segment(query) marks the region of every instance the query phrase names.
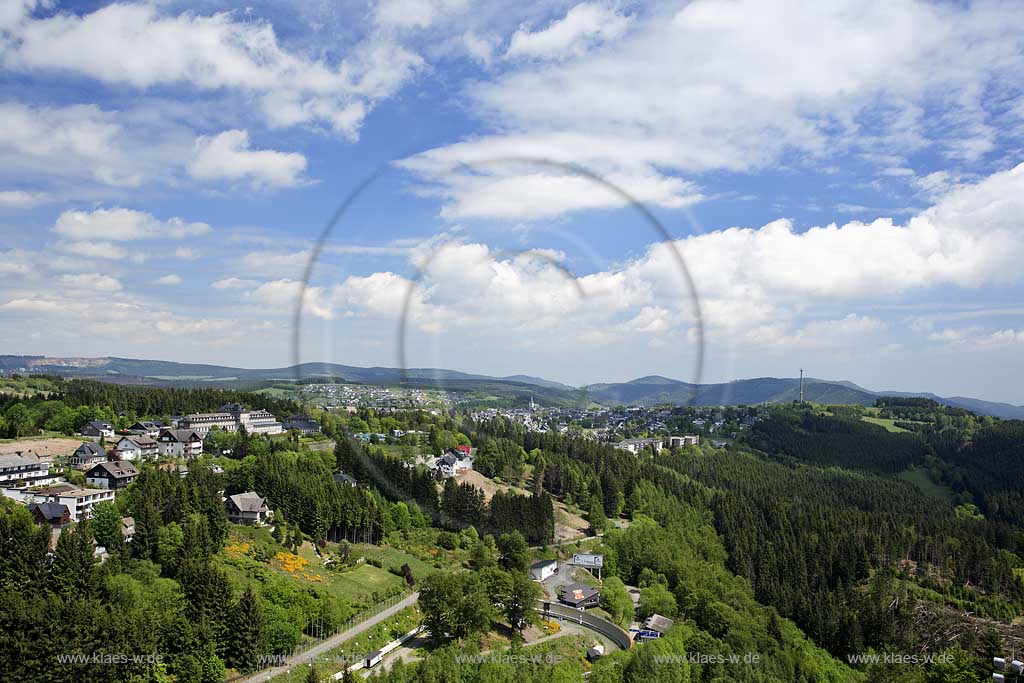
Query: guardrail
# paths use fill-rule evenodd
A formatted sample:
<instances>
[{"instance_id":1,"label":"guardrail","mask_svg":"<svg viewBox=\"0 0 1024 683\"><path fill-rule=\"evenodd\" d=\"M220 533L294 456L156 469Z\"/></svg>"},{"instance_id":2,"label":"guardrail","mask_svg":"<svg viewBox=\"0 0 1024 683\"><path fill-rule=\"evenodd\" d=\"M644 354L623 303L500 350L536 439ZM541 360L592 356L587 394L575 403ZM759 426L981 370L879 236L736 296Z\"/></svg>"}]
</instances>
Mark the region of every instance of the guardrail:
<instances>
[{"instance_id":1,"label":"guardrail","mask_svg":"<svg viewBox=\"0 0 1024 683\"><path fill-rule=\"evenodd\" d=\"M633 641L629 633L612 622L580 610L549 601L540 600L534 609L546 617L556 617L562 620L568 620L595 631L609 638L621 649L626 650L632 647Z\"/></svg>"}]
</instances>

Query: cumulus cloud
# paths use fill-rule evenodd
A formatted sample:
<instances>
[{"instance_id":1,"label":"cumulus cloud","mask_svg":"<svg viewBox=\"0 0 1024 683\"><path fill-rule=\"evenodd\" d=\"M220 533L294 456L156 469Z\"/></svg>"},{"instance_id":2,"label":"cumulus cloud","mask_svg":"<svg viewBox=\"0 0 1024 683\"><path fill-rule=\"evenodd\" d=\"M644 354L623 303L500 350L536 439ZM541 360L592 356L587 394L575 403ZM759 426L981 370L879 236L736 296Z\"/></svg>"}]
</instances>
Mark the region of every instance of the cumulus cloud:
<instances>
[{"instance_id":1,"label":"cumulus cloud","mask_svg":"<svg viewBox=\"0 0 1024 683\"><path fill-rule=\"evenodd\" d=\"M780 219L757 228L729 228L653 245L642 255L609 269L578 276L568 273L555 253L550 259L528 254L504 254L479 243L434 241L416 246L409 257L423 273L415 289L417 309L430 312L413 319L424 330L430 321L482 335L515 329L542 335L570 334L584 340L589 332L601 332L590 340L602 344L631 337L688 334L696 321L676 256L681 254L694 279L708 337L763 349L835 350L884 333L888 324L875 316L848 312L851 307L909 292L923 292L946 286L967 289L1018 281L1024 276L1019 266L1024 258L1024 235L1018 220L1024 213L1024 164L951 191L933 206L900 223L890 218L833 224L797 231L791 221ZM394 318L410 288L410 281L389 271L349 278L333 289L317 290L318 301L335 316L351 313Z\"/></svg>"},{"instance_id":2,"label":"cumulus cloud","mask_svg":"<svg viewBox=\"0 0 1024 683\"><path fill-rule=\"evenodd\" d=\"M250 280L234 277L230 277L215 281L210 285L214 288L223 290L228 289L247 289L255 286L260 283L255 280Z\"/></svg>"},{"instance_id":3,"label":"cumulus cloud","mask_svg":"<svg viewBox=\"0 0 1024 683\"><path fill-rule=\"evenodd\" d=\"M392 94L422 66L422 58L391 41L385 34L373 34L347 51L345 58L331 63L283 47L269 22L239 18L229 12L206 15L191 12L169 15L151 3L117 3L80 15L64 12L41 18L8 20L16 29L11 37L0 43L0 58L7 69L19 71L52 71L78 74L112 84L126 85L141 89L185 85L203 91L233 91L255 99L267 121L273 125L317 124L329 126L344 136L355 137L367 110L377 101Z\"/></svg>"},{"instance_id":4,"label":"cumulus cloud","mask_svg":"<svg viewBox=\"0 0 1024 683\"><path fill-rule=\"evenodd\" d=\"M229 130L212 137L200 137L196 142L196 154L188 168L190 176L202 180L224 180L232 182L247 180L259 185L276 186L294 186L302 183L307 161L303 154L251 149L247 130Z\"/></svg>"},{"instance_id":5,"label":"cumulus cloud","mask_svg":"<svg viewBox=\"0 0 1024 683\"><path fill-rule=\"evenodd\" d=\"M695 183L667 176L625 148L617 159L614 140L586 140L574 133L557 133L538 137L527 135L496 137L430 150L399 162L399 166L431 181L422 191L447 199L440 214L449 219L468 218L535 219L556 216L567 211L619 207L631 199L668 208L679 208L701 201L704 197ZM602 178L596 181L586 175L591 172L597 172ZM571 160L572 164L560 164L560 160ZM578 172L574 165L579 165L585 170Z\"/></svg>"},{"instance_id":6,"label":"cumulus cloud","mask_svg":"<svg viewBox=\"0 0 1024 683\"><path fill-rule=\"evenodd\" d=\"M200 222L188 222L176 217L165 220L161 220L148 213L130 209L117 207L109 209L99 209L92 211L71 210L61 213L53 228L55 233L76 241L101 240L116 242L151 239L180 239L204 235L210 231L210 225Z\"/></svg>"},{"instance_id":7,"label":"cumulus cloud","mask_svg":"<svg viewBox=\"0 0 1024 683\"><path fill-rule=\"evenodd\" d=\"M0 159L7 165L18 168L20 174L37 173L47 178L71 176L107 186L132 187L140 185L145 177L154 171L145 159L133 159L128 150L125 131L116 115L93 105L76 105L64 107L32 106L15 102L2 102L0 106L0 117L6 122L0 131ZM163 150L157 145L147 145L150 157L163 162Z\"/></svg>"},{"instance_id":8,"label":"cumulus cloud","mask_svg":"<svg viewBox=\"0 0 1024 683\"><path fill-rule=\"evenodd\" d=\"M48 193L42 192L33 192L18 190L6 190L0 192L0 207L17 208L29 208L34 206L52 201L52 199Z\"/></svg>"},{"instance_id":9,"label":"cumulus cloud","mask_svg":"<svg viewBox=\"0 0 1024 683\"><path fill-rule=\"evenodd\" d=\"M985 93L1014 82L1024 63L1024 50L1011 27L1024 22L1024 5L981 2L968 6L909 0L867 5L853 0L829 0L819 3L701 0L655 8L632 20L630 30L607 46L559 61L530 61L469 89L470 106L494 131L414 157L410 168L420 174L430 188L449 198L450 215L483 193L482 183L504 199L490 202L499 217L518 199L524 219L533 217L529 199L520 194L525 181L508 182L510 176L527 178L533 173L479 173L470 183L450 165L425 162L501 158L495 150L513 150L513 156L538 156L579 163L601 174L643 178L657 188L680 178L692 184L711 171L751 172L782 161L824 165L827 156L845 152L875 152L880 146L897 156L931 146L955 160L977 159L991 148L998 129L990 122L999 113ZM579 193L564 203L563 210L589 207L593 201ZM687 184L668 193L677 202L695 194ZM898 168L889 160L883 168Z\"/></svg>"},{"instance_id":10,"label":"cumulus cloud","mask_svg":"<svg viewBox=\"0 0 1024 683\"><path fill-rule=\"evenodd\" d=\"M175 274L167 274L169 275L162 276L154 280L153 283L159 285L175 286L181 284L183 281L181 277Z\"/></svg>"},{"instance_id":11,"label":"cumulus cloud","mask_svg":"<svg viewBox=\"0 0 1024 683\"><path fill-rule=\"evenodd\" d=\"M101 241L71 241L59 240L56 246L59 250L78 257L99 259L118 260L127 258L131 255L128 250L109 242Z\"/></svg>"},{"instance_id":12,"label":"cumulus cloud","mask_svg":"<svg viewBox=\"0 0 1024 683\"><path fill-rule=\"evenodd\" d=\"M543 30L533 31L521 26L512 37L505 56L509 57L558 58L580 54L597 43L617 39L627 30L630 20L612 7L597 2L585 2L572 7L563 18L552 23Z\"/></svg>"},{"instance_id":13,"label":"cumulus cloud","mask_svg":"<svg viewBox=\"0 0 1024 683\"><path fill-rule=\"evenodd\" d=\"M257 310L268 313L289 313L295 309L301 291L303 294L303 312L308 315L327 320L333 319L334 315L330 302L326 300L326 295L324 289L320 287L306 287L303 293L302 282L285 278L260 284L250 291L246 293L246 297Z\"/></svg>"}]
</instances>

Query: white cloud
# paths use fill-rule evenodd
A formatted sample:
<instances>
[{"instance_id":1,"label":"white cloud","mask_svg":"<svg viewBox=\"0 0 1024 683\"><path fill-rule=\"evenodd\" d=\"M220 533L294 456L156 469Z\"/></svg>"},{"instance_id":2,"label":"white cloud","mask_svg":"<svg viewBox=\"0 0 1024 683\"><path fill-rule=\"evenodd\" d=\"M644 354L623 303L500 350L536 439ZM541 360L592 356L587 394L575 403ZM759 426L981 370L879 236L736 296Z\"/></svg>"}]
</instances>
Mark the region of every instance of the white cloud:
<instances>
[{"instance_id":1,"label":"white cloud","mask_svg":"<svg viewBox=\"0 0 1024 683\"><path fill-rule=\"evenodd\" d=\"M191 176L201 180L251 181L259 185L276 186L294 186L304 182L302 177L307 165L306 159L302 154L250 149L249 134L243 130L229 130L212 137L200 137L196 142L196 154L188 169Z\"/></svg>"},{"instance_id":2,"label":"white cloud","mask_svg":"<svg viewBox=\"0 0 1024 683\"><path fill-rule=\"evenodd\" d=\"M175 257L184 260L193 260L197 259L201 256L198 251L192 248L184 247L178 247L173 252Z\"/></svg>"},{"instance_id":3,"label":"white cloud","mask_svg":"<svg viewBox=\"0 0 1024 683\"><path fill-rule=\"evenodd\" d=\"M945 170L939 170L914 179L913 184L925 194L930 197L935 197L940 196L948 192L952 189L960 185L961 179L959 175Z\"/></svg>"},{"instance_id":4,"label":"white cloud","mask_svg":"<svg viewBox=\"0 0 1024 683\"><path fill-rule=\"evenodd\" d=\"M467 0L382 0L376 4L375 18L378 23L389 27L406 28L426 28L431 26L443 16L468 5Z\"/></svg>"},{"instance_id":5,"label":"white cloud","mask_svg":"<svg viewBox=\"0 0 1024 683\"><path fill-rule=\"evenodd\" d=\"M949 346L956 347L968 346L978 350L989 350L1003 348L1012 348L1018 345L1024 345L1024 330L1018 330L1010 328L992 331L986 331L978 326L959 328L948 328L932 332L927 335L927 340Z\"/></svg>"},{"instance_id":6,"label":"white cloud","mask_svg":"<svg viewBox=\"0 0 1024 683\"><path fill-rule=\"evenodd\" d=\"M122 284L118 279L110 276L87 273L71 274L59 276L56 280L64 286L88 292L114 292L122 290Z\"/></svg>"},{"instance_id":7,"label":"white cloud","mask_svg":"<svg viewBox=\"0 0 1024 683\"><path fill-rule=\"evenodd\" d=\"M694 320L686 287L672 248L679 248L696 284L709 344L729 343L765 352L787 349L821 352L853 348L888 331L888 323L872 315L850 312L851 308L912 292L925 292L946 286L965 289L1021 281L1024 238L1018 219L1024 212L1024 164L950 192L933 206L900 223L890 219L819 226L798 233L790 221L777 220L758 228L730 228L651 246L643 255L612 268L578 277L568 275L556 262L528 254L504 255L482 244L437 241L421 244L410 253L410 260L424 271L415 291L413 322L420 329L472 330L474 338L501 340L502 333L528 345L523 337L590 339L595 345L622 344L654 332L658 336L691 334ZM409 280L387 271L348 279L331 290L316 289L317 303L336 317L355 314L394 320L409 290Z\"/></svg>"},{"instance_id":8,"label":"white cloud","mask_svg":"<svg viewBox=\"0 0 1024 683\"><path fill-rule=\"evenodd\" d=\"M399 166L429 180L430 184L422 189L423 193L440 195L448 200L441 212L446 219L483 217L536 219L557 215L570 210L619 207L628 202L619 192L576 172L572 165L561 165L558 160L570 160L590 172L596 172L614 188L619 188L635 200L668 208L679 208L703 200L703 195L694 183L665 175L644 160L637 150L622 149L623 154L616 158L617 143L613 140L586 139L574 133L558 133L539 137L516 135L489 138L431 150L399 162Z\"/></svg>"},{"instance_id":9,"label":"white cloud","mask_svg":"<svg viewBox=\"0 0 1024 683\"><path fill-rule=\"evenodd\" d=\"M57 248L67 253L84 258L92 258L118 260L130 257L126 249L108 242L100 241L76 241L70 242L62 240L57 243Z\"/></svg>"},{"instance_id":10,"label":"white cloud","mask_svg":"<svg viewBox=\"0 0 1024 683\"><path fill-rule=\"evenodd\" d=\"M0 307L10 310L33 312L51 312L60 310L61 306L58 302L50 300L32 299L14 299L7 302Z\"/></svg>"},{"instance_id":11,"label":"white cloud","mask_svg":"<svg viewBox=\"0 0 1024 683\"><path fill-rule=\"evenodd\" d=\"M298 277L309 262L312 253L309 249L289 252L281 250L262 250L246 253L241 259L241 264L246 274L259 277L279 275L283 276Z\"/></svg>"},{"instance_id":12,"label":"white cloud","mask_svg":"<svg viewBox=\"0 0 1024 683\"><path fill-rule=\"evenodd\" d=\"M160 277L153 281L154 284L161 285L173 286L181 284L183 280L181 277L175 274L170 274Z\"/></svg>"},{"instance_id":13,"label":"white cloud","mask_svg":"<svg viewBox=\"0 0 1024 683\"><path fill-rule=\"evenodd\" d=\"M302 290L302 282L288 279L280 279L262 283L247 293L246 297L257 310L265 314L270 313L284 314L292 312L297 304L299 295ZM303 311L305 315L328 320L334 317L332 307L325 297L325 291L319 287L305 287L303 301Z\"/></svg>"},{"instance_id":14,"label":"white cloud","mask_svg":"<svg viewBox=\"0 0 1024 683\"><path fill-rule=\"evenodd\" d=\"M480 36L471 31L467 31L461 38L462 43L467 53L475 60L485 65L489 65L493 58L497 42L489 37Z\"/></svg>"},{"instance_id":15,"label":"white cloud","mask_svg":"<svg viewBox=\"0 0 1024 683\"><path fill-rule=\"evenodd\" d=\"M231 277L215 281L210 285L216 289L248 289L259 284L259 282L255 280L250 280L234 277Z\"/></svg>"},{"instance_id":16,"label":"white cloud","mask_svg":"<svg viewBox=\"0 0 1024 683\"><path fill-rule=\"evenodd\" d=\"M133 159L127 148L125 132L116 115L93 105L77 105L65 107L35 107L13 102L0 103L0 117L6 123L0 130L0 160L10 167L17 168L20 174L37 174L51 181L55 177L67 176L80 177L102 185L120 187L133 187L141 184L143 176L151 172L146 159ZM164 153L157 145L147 145L148 155L162 162Z\"/></svg>"},{"instance_id":17,"label":"white cloud","mask_svg":"<svg viewBox=\"0 0 1024 683\"><path fill-rule=\"evenodd\" d=\"M532 32L523 26L512 36L506 55L510 57L559 58L581 54L594 45L620 37L629 26L630 19L612 7L604 4L593 2L585 2L572 7L563 18L550 24L546 29Z\"/></svg>"},{"instance_id":18,"label":"white cloud","mask_svg":"<svg viewBox=\"0 0 1024 683\"><path fill-rule=\"evenodd\" d=\"M1024 345L1024 330L1004 329L992 333L980 341L982 346L1009 346Z\"/></svg>"},{"instance_id":19,"label":"white cloud","mask_svg":"<svg viewBox=\"0 0 1024 683\"><path fill-rule=\"evenodd\" d=\"M52 201L50 195L44 192L33 192L18 190L8 190L6 191L0 191L0 207L19 208L29 208L34 206Z\"/></svg>"},{"instance_id":20,"label":"white cloud","mask_svg":"<svg viewBox=\"0 0 1024 683\"><path fill-rule=\"evenodd\" d=\"M116 207L109 209L99 209L92 211L69 210L62 213L58 218L53 229L57 233L73 240L89 240L126 241L150 239L179 239L203 235L209 232L210 225L200 222L188 222L176 217L163 221L146 212Z\"/></svg>"},{"instance_id":21,"label":"white cloud","mask_svg":"<svg viewBox=\"0 0 1024 683\"><path fill-rule=\"evenodd\" d=\"M428 188L450 197L450 212L484 192L480 185L491 184L505 199L492 202L500 211L518 199L528 219L531 204L518 195L524 184L507 182L509 173L479 173L472 183L452 170L456 161L531 156L579 163L597 172L644 178L656 186L680 177L692 182L708 171L752 172L780 162L824 165L838 153L886 150L897 159L928 146L957 159L985 154L998 130L988 121L999 114L990 89L1019 94L1017 74L1024 68L1024 50L1011 27L1024 23L1024 4L976 3L969 6L906 0L865 5L855 0L761 2L757 0L700 0L657 7L635 17L628 33L602 48L558 62L530 62L469 88L470 108L495 131L412 158L410 167L427 180ZM565 201L563 211L593 203L578 198Z\"/></svg>"},{"instance_id":22,"label":"white cloud","mask_svg":"<svg viewBox=\"0 0 1024 683\"><path fill-rule=\"evenodd\" d=\"M37 0L8 0L7 2L0 4L0 32L12 29L22 22L29 16L31 12L38 4Z\"/></svg>"},{"instance_id":23,"label":"white cloud","mask_svg":"<svg viewBox=\"0 0 1024 683\"><path fill-rule=\"evenodd\" d=\"M0 250L0 274L15 275L23 275L28 273L32 270L36 255L32 252L16 249Z\"/></svg>"},{"instance_id":24,"label":"white cloud","mask_svg":"<svg viewBox=\"0 0 1024 683\"><path fill-rule=\"evenodd\" d=\"M232 12L204 16L190 11L167 17L154 4L111 4L84 15L61 12L49 17L20 21L12 38L0 43L0 56L6 69L21 71L58 71L79 74L112 84L122 84L141 89L184 85L203 91L233 91L254 98L268 121L273 125L326 124L345 136L355 137L366 111L377 101L392 94L422 66L422 59L394 43L384 33L371 35L347 51L346 57L333 64L286 49L280 44L272 26L264 21L237 18Z\"/></svg>"}]
</instances>

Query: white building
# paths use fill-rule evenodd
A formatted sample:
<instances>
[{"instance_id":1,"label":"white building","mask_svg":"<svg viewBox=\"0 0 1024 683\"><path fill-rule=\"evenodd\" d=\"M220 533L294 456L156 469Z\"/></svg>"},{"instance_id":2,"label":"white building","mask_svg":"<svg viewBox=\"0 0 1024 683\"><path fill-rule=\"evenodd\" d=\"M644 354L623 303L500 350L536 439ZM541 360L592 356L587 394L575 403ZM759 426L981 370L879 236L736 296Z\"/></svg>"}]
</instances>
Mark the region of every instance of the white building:
<instances>
[{"instance_id":1,"label":"white building","mask_svg":"<svg viewBox=\"0 0 1024 683\"><path fill-rule=\"evenodd\" d=\"M156 459L159 454L159 447L158 442L146 435L124 436L118 441L113 450L113 454L116 460L139 461L149 459Z\"/></svg>"},{"instance_id":2,"label":"white building","mask_svg":"<svg viewBox=\"0 0 1024 683\"><path fill-rule=\"evenodd\" d=\"M161 430L157 441L160 456L192 458L200 457L203 451L203 439L194 429L174 430Z\"/></svg>"},{"instance_id":3,"label":"white building","mask_svg":"<svg viewBox=\"0 0 1024 683\"><path fill-rule=\"evenodd\" d=\"M663 442L661 438L645 438L641 439L628 439L615 444L615 448L627 451L634 454L638 454L645 451L653 449L654 453L660 453L663 447Z\"/></svg>"},{"instance_id":4,"label":"white building","mask_svg":"<svg viewBox=\"0 0 1024 683\"><path fill-rule=\"evenodd\" d=\"M557 571L557 562L554 560L541 560L532 564L530 569L531 577L537 581L543 581L552 576Z\"/></svg>"},{"instance_id":5,"label":"white building","mask_svg":"<svg viewBox=\"0 0 1024 683\"><path fill-rule=\"evenodd\" d=\"M238 431L240 427L244 427L248 433L273 434L278 434L284 431L281 423L268 411L261 409L250 411L237 403L223 405L218 412L210 413L198 413L185 416L180 422L180 428L194 430L203 438L215 427L232 432Z\"/></svg>"},{"instance_id":6,"label":"white building","mask_svg":"<svg viewBox=\"0 0 1024 683\"><path fill-rule=\"evenodd\" d=\"M97 503L114 500L115 494L114 490L107 490L88 488L80 488L70 484L59 484L35 491L12 494L12 490L6 489L5 494L27 504L38 503L51 503L64 506L68 511L71 522L77 522L91 517L93 508Z\"/></svg>"},{"instance_id":7,"label":"white building","mask_svg":"<svg viewBox=\"0 0 1024 683\"><path fill-rule=\"evenodd\" d=\"M0 488L24 488L49 485L61 481L59 476L50 474L48 465L42 462L35 455L23 455L19 453L11 455L0 455Z\"/></svg>"},{"instance_id":8,"label":"white building","mask_svg":"<svg viewBox=\"0 0 1024 683\"><path fill-rule=\"evenodd\" d=\"M699 441L699 436L695 435L685 435L681 436L669 436L669 448L683 447L693 445L698 445Z\"/></svg>"}]
</instances>

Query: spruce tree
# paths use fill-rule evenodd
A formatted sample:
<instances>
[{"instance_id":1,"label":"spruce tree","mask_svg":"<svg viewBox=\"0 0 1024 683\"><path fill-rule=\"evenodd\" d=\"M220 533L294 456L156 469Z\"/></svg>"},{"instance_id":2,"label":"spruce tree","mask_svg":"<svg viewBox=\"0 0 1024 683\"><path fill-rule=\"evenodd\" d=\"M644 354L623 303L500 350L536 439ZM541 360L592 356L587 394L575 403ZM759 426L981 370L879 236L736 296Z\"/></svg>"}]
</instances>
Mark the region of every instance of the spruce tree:
<instances>
[{"instance_id":1,"label":"spruce tree","mask_svg":"<svg viewBox=\"0 0 1024 683\"><path fill-rule=\"evenodd\" d=\"M70 528L65 528L60 535L55 552L50 576L53 589L66 596L85 596L89 594L92 582L93 568L98 564L94 554L93 539L87 521L83 520Z\"/></svg>"},{"instance_id":2,"label":"spruce tree","mask_svg":"<svg viewBox=\"0 0 1024 683\"><path fill-rule=\"evenodd\" d=\"M229 656L228 662L230 666L240 671L249 671L255 668L262 631L263 622L261 608L257 597L250 584L239 598L233 609L230 622L230 634L232 641L228 652Z\"/></svg>"}]
</instances>

